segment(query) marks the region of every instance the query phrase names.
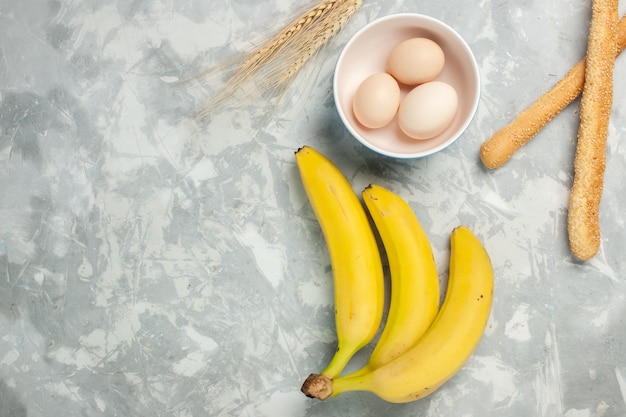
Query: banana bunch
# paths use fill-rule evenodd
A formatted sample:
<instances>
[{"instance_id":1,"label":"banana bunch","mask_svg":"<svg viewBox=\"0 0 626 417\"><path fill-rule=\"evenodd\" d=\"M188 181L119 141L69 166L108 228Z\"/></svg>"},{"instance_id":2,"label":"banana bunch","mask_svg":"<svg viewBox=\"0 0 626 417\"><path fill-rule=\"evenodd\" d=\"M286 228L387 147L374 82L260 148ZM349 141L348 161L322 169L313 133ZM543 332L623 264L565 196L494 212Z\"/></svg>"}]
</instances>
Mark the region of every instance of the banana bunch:
<instances>
[{"instance_id":1,"label":"banana bunch","mask_svg":"<svg viewBox=\"0 0 626 417\"><path fill-rule=\"evenodd\" d=\"M304 187L327 243L333 270L338 348L327 367L318 374L311 374L300 388L307 396L322 400L352 391L369 391L390 402L401 403L413 401L431 394L458 372L469 358L480 341L491 310L494 280L490 258L481 243L468 228L462 226L452 230L448 284L443 303L439 309L440 290L437 271L430 243L412 209L400 196L378 185L369 185L362 193L362 198L381 239L388 259L391 287L389 310L384 327L368 361L361 369L346 375L340 374L357 351L372 341L381 325L384 301L384 284L380 256L372 227L363 206L346 178L332 162L311 147L304 146L296 152L296 160Z\"/></svg>"}]
</instances>

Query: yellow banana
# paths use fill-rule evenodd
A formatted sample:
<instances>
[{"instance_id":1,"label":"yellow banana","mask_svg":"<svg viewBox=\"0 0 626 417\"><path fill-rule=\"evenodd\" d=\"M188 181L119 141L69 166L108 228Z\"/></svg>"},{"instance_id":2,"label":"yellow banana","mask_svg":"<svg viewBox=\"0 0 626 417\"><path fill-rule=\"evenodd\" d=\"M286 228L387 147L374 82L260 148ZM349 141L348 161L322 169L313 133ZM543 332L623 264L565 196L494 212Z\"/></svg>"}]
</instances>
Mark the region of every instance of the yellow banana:
<instances>
[{"instance_id":1,"label":"yellow banana","mask_svg":"<svg viewBox=\"0 0 626 417\"><path fill-rule=\"evenodd\" d=\"M355 353L372 340L378 331L382 319L384 304L384 280L381 260L377 242L363 206L348 180L332 162L313 148L305 146L296 151L296 161L301 175L302 183L321 228L327 244L333 271L337 349L331 361L321 374L329 378L334 378L338 376Z\"/></svg>"},{"instance_id":2,"label":"yellow banana","mask_svg":"<svg viewBox=\"0 0 626 417\"><path fill-rule=\"evenodd\" d=\"M398 195L376 184L372 184L362 192L362 196L381 238L386 251L389 264L391 287L389 310L385 326L367 364L362 368L351 375L356 376L373 370L397 357L409 348L427 331L439 310L440 296L438 275L432 249L428 238L411 207Z\"/></svg>"},{"instance_id":3,"label":"yellow banana","mask_svg":"<svg viewBox=\"0 0 626 417\"><path fill-rule=\"evenodd\" d=\"M459 371L474 351L481 338L491 310L494 278L490 258L480 242L468 228L458 227L452 232L451 241L450 267L448 287L443 305L430 328L416 344L397 358L371 372L362 375L341 377L332 380L322 376L310 376L303 386L303 392L309 396L322 399L350 391L370 391L389 402L402 403L416 400L431 394Z\"/></svg>"}]
</instances>

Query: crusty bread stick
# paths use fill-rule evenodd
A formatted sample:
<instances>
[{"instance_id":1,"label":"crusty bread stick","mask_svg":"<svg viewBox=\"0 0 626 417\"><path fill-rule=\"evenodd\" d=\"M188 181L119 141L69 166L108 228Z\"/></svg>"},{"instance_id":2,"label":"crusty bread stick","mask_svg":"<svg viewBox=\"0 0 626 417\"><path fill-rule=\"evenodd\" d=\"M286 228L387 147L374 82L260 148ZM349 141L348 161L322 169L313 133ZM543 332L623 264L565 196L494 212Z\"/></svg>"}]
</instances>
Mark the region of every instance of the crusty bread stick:
<instances>
[{"instance_id":1,"label":"crusty bread stick","mask_svg":"<svg viewBox=\"0 0 626 417\"><path fill-rule=\"evenodd\" d=\"M614 62L617 50L618 0L592 0L592 12L588 39L585 78L580 105L580 120L574 165L574 177L569 201L568 220L568 230L570 246L574 255L581 260L587 260L595 256L600 246L599 209L603 186L604 173L606 161L606 144L610 115L612 106Z\"/></svg>"},{"instance_id":2,"label":"crusty bread stick","mask_svg":"<svg viewBox=\"0 0 626 417\"><path fill-rule=\"evenodd\" d=\"M498 131L480 147L480 158L486 167L492 169L500 167L506 163L516 151L528 142L550 121L563 109L579 96L583 88L585 76L585 58L574 66L556 85L519 114L513 121ZM626 48L626 14L619 22L617 39L618 45L617 55Z\"/></svg>"}]
</instances>

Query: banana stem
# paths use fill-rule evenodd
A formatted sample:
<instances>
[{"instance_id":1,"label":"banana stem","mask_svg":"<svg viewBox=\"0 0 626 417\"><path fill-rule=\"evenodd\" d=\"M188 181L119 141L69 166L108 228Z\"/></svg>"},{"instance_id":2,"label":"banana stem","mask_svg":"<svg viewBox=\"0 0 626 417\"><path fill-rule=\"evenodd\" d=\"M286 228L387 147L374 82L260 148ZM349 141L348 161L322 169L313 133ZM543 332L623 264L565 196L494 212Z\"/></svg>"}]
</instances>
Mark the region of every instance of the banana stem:
<instances>
[{"instance_id":1,"label":"banana stem","mask_svg":"<svg viewBox=\"0 0 626 417\"><path fill-rule=\"evenodd\" d=\"M331 389L332 393L331 396L337 396L342 393L354 391L371 391L368 387L368 380L371 378L372 372L367 372L363 373L355 373L337 378L332 381L332 385Z\"/></svg>"},{"instance_id":2,"label":"banana stem","mask_svg":"<svg viewBox=\"0 0 626 417\"><path fill-rule=\"evenodd\" d=\"M345 376L346 378L349 377L355 377L363 375L368 373L374 370L374 369L369 366L369 364L362 367L362 368L351 373Z\"/></svg>"},{"instance_id":3,"label":"banana stem","mask_svg":"<svg viewBox=\"0 0 626 417\"><path fill-rule=\"evenodd\" d=\"M328 365L320 374L332 379L336 377L341 373L355 353L358 349L358 347L350 349L341 346L341 343L332 359Z\"/></svg>"},{"instance_id":4,"label":"banana stem","mask_svg":"<svg viewBox=\"0 0 626 417\"><path fill-rule=\"evenodd\" d=\"M328 398L332 395L333 391L332 384L332 380L324 375L316 374L311 374L305 381L301 387L301 391L307 396L311 398L315 398L320 400L324 400Z\"/></svg>"},{"instance_id":5,"label":"banana stem","mask_svg":"<svg viewBox=\"0 0 626 417\"><path fill-rule=\"evenodd\" d=\"M307 397L323 400L333 397L345 392L354 391L369 391L366 386L369 373L356 376L354 374L334 379L329 378L326 376L318 374L313 374L309 375L303 384L301 390Z\"/></svg>"}]
</instances>

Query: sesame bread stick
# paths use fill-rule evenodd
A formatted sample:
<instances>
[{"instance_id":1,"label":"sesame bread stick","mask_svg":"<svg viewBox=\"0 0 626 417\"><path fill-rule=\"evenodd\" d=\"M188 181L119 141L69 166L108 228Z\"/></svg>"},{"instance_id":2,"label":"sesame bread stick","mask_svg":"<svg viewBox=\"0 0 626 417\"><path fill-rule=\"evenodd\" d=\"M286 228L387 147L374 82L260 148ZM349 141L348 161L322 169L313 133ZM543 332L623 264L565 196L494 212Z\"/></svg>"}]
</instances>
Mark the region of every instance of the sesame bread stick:
<instances>
[{"instance_id":1,"label":"sesame bread stick","mask_svg":"<svg viewBox=\"0 0 626 417\"><path fill-rule=\"evenodd\" d=\"M592 0L592 15L589 30L585 78L580 107L580 120L574 165L574 177L570 196L568 214L568 231L570 246L573 253L579 260L587 260L595 256L600 246L599 209L603 186L604 173L606 161L606 146L608 127L612 105L614 64L617 48L618 0Z\"/></svg>"},{"instance_id":2,"label":"sesame bread stick","mask_svg":"<svg viewBox=\"0 0 626 417\"><path fill-rule=\"evenodd\" d=\"M579 96L583 89L585 77L586 60L584 59L576 64L554 87L545 93L526 109L519 113L515 119L498 131L486 141L482 145L480 149L480 157L485 166L490 169L499 168L509 160L515 152L528 142L550 121L561 111ZM621 53L626 47L626 15L620 19L618 27L617 54Z\"/></svg>"}]
</instances>

